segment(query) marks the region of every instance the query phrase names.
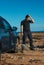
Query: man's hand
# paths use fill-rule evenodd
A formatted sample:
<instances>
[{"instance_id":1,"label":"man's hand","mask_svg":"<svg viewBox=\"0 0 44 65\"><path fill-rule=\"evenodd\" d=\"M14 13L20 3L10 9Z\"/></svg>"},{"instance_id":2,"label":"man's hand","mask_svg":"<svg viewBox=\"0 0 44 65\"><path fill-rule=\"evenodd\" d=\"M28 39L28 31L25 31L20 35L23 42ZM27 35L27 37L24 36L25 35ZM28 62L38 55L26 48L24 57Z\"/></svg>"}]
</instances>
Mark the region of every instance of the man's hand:
<instances>
[{"instance_id":1,"label":"man's hand","mask_svg":"<svg viewBox=\"0 0 44 65\"><path fill-rule=\"evenodd\" d=\"M30 16L30 21L31 19L34 24L34 19Z\"/></svg>"},{"instance_id":2,"label":"man's hand","mask_svg":"<svg viewBox=\"0 0 44 65\"><path fill-rule=\"evenodd\" d=\"M23 36L23 32L21 32L21 36Z\"/></svg>"},{"instance_id":3,"label":"man's hand","mask_svg":"<svg viewBox=\"0 0 44 65\"><path fill-rule=\"evenodd\" d=\"M32 20L34 24L34 19L32 19Z\"/></svg>"},{"instance_id":4,"label":"man's hand","mask_svg":"<svg viewBox=\"0 0 44 65\"><path fill-rule=\"evenodd\" d=\"M20 37L22 40L23 36L23 32L20 33Z\"/></svg>"}]
</instances>

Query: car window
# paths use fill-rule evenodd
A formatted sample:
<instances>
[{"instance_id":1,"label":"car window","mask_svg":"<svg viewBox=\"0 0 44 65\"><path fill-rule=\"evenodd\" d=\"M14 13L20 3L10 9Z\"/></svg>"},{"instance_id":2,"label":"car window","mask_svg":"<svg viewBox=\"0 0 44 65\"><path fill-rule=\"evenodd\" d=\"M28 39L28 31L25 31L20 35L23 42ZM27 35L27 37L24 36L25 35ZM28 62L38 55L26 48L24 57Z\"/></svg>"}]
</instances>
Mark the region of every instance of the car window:
<instances>
[{"instance_id":1,"label":"car window","mask_svg":"<svg viewBox=\"0 0 44 65\"><path fill-rule=\"evenodd\" d=\"M4 29L4 26L2 22L0 20L0 29Z\"/></svg>"},{"instance_id":2,"label":"car window","mask_svg":"<svg viewBox=\"0 0 44 65\"><path fill-rule=\"evenodd\" d=\"M5 29L10 29L11 27L7 21L6 20L2 20L3 24Z\"/></svg>"},{"instance_id":3,"label":"car window","mask_svg":"<svg viewBox=\"0 0 44 65\"><path fill-rule=\"evenodd\" d=\"M0 37L2 33L3 31L4 33L4 26L2 22L0 20Z\"/></svg>"}]
</instances>

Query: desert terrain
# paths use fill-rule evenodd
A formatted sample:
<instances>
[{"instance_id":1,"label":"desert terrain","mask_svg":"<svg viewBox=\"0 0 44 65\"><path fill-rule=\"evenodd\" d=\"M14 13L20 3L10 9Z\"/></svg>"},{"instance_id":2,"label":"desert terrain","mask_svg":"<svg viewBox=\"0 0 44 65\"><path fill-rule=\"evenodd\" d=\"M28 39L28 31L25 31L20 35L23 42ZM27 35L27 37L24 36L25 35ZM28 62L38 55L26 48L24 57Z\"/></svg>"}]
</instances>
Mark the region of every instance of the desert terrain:
<instances>
[{"instance_id":1,"label":"desert terrain","mask_svg":"<svg viewBox=\"0 0 44 65\"><path fill-rule=\"evenodd\" d=\"M43 49L44 43L44 33L32 33L33 39L33 43L35 47L35 51L34 49L33 51L29 49L30 45L29 47L29 43L26 43L26 49L25 47L23 53L19 52L21 51L21 45L22 44L18 44L18 39L17 42L17 46L16 44L18 53L5 53L1 54L0 65L44 65L44 47ZM43 47L38 47L38 46L42 46ZM21 41L19 42L21 43ZM20 37L21 37L21 36L20 35ZM28 40L27 39L27 41L28 41Z\"/></svg>"}]
</instances>

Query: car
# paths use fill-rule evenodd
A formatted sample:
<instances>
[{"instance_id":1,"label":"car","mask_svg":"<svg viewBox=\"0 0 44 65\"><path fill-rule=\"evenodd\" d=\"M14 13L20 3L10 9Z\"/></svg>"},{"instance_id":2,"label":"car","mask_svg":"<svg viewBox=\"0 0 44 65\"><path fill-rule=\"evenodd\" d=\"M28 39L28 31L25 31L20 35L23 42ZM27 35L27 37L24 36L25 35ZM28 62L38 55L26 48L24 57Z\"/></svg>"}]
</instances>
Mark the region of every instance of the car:
<instances>
[{"instance_id":1,"label":"car","mask_svg":"<svg viewBox=\"0 0 44 65\"><path fill-rule=\"evenodd\" d=\"M4 19L4 18L0 16L0 53L7 52L13 49L13 47L15 52L16 46L17 34L16 29L17 31L17 27L11 27L11 26L8 22L8 21ZM13 32L14 30L14 34Z\"/></svg>"}]
</instances>

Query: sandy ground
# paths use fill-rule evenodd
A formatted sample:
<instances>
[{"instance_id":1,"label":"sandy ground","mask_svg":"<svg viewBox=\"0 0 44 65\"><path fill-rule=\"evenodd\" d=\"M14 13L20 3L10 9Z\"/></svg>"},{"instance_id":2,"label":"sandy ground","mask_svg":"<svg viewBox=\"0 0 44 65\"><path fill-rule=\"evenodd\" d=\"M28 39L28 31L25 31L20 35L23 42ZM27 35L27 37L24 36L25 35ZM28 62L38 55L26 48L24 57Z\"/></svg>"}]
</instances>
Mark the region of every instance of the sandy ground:
<instances>
[{"instance_id":1,"label":"sandy ground","mask_svg":"<svg viewBox=\"0 0 44 65\"><path fill-rule=\"evenodd\" d=\"M18 45L18 53L7 53L1 54L1 58L0 65L44 65L44 48L35 48L34 52L33 50L32 52L28 47L29 45L27 43L27 49L24 49L24 53L21 53L20 50L21 46L20 45L22 44ZM40 45L44 45L44 33L32 33L33 37L33 42L34 46Z\"/></svg>"}]
</instances>

